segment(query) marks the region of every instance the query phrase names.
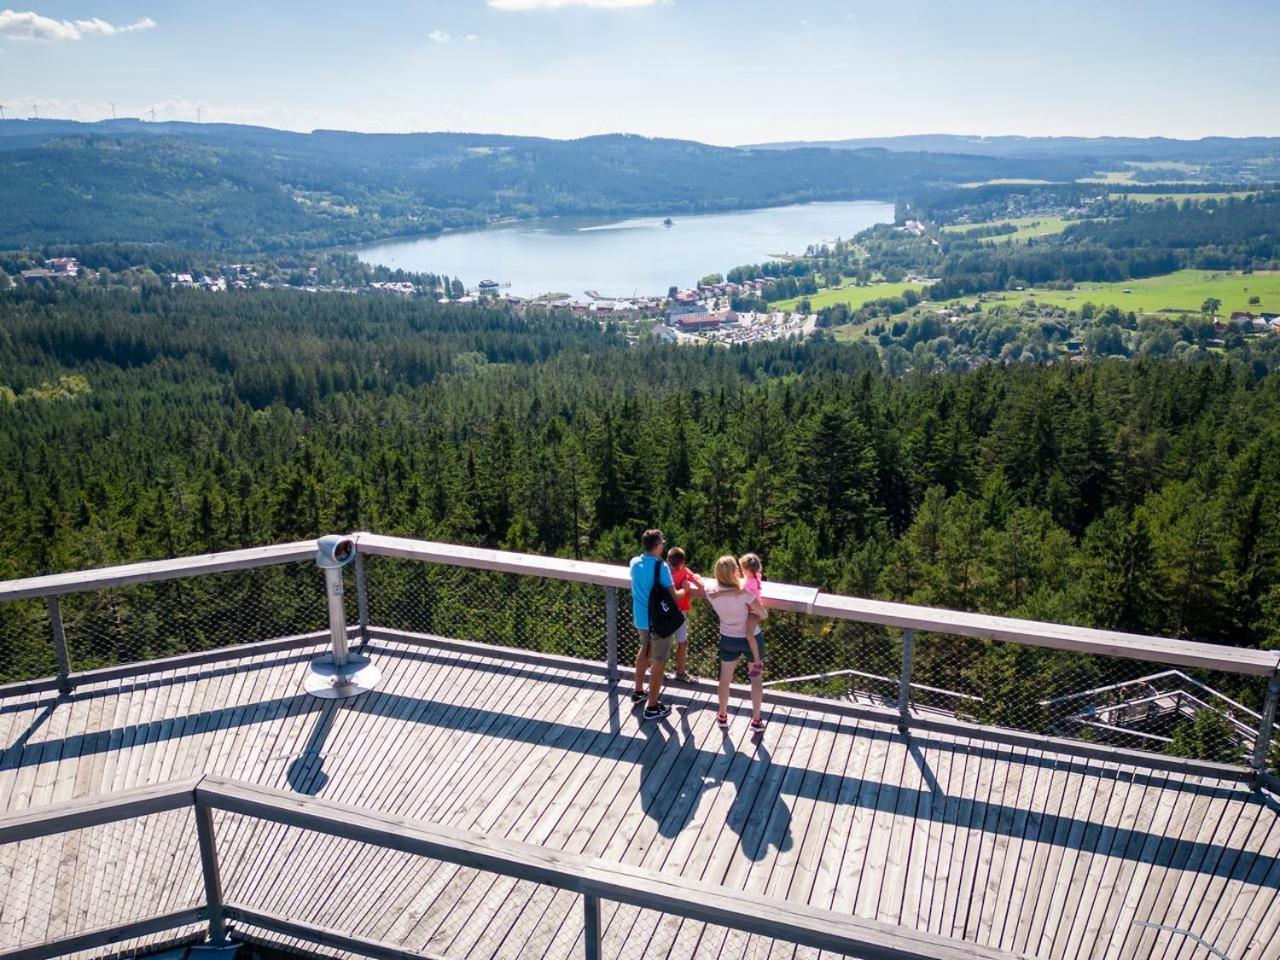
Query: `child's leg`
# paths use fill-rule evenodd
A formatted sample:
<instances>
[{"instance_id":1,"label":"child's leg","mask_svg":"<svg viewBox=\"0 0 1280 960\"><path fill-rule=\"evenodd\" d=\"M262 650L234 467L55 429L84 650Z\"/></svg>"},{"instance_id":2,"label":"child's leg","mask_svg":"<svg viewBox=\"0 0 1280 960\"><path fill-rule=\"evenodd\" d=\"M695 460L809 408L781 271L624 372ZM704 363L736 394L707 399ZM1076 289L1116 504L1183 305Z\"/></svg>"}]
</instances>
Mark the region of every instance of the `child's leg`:
<instances>
[{"instance_id":1,"label":"child's leg","mask_svg":"<svg viewBox=\"0 0 1280 960\"><path fill-rule=\"evenodd\" d=\"M759 649L756 639L756 632L761 622L759 618L749 615L747 619L746 629L747 641L752 663L757 663L761 661Z\"/></svg>"},{"instance_id":2,"label":"child's leg","mask_svg":"<svg viewBox=\"0 0 1280 960\"><path fill-rule=\"evenodd\" d=\"M761 720L763 689L763 669L749 675L751 691L752 715L753 723ZM754 655L758 656L762 666L764 647L764 638L762 633L749 633L749 639Z\"/></svg>"},{"instance_id":3,"label":"child's leg","mask_svg":"<svg viewBox=\"0 0 1280 960\"><path fill-rule=\"evenodd\" d=\"M679 629L677 633L676 662L677 676L682 677L686 675L686 661L688 642L688 625L687 620Z\"/></svg>"}]
</instances>

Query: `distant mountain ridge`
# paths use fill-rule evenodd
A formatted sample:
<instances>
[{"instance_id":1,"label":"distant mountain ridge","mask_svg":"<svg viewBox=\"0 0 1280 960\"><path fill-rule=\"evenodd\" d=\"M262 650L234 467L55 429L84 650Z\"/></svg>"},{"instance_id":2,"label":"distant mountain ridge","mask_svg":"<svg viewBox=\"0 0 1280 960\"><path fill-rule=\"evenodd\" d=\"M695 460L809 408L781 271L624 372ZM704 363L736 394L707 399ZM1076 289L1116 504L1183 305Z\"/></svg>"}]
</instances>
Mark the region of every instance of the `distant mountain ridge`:
<instances>
[{"instance_id":1,"label":"distant mountain ridge","mask_svg":"<svg viewBox=\"0 0 1280 960\"><path fill-rule=\"evenodd\" d=\"M1072 137L978 136L943 134L922 134L890 137L845 139L826 141L787 141L744 145L748 149L785 150L818 148L856 150L873 148L897 152L947 153L1007 158L1088 157L1099 159L1141 161L1174 160L1202 161L1230 157L1271 156L1280 154L1280 137L1209 137L1193 140L1158 137L1145 138L1125 137Z\"/></svg>"},{"instance_id":2,"label":"distant mountain ridge","mask_svg":"<svg viewBox=\"0 0 1280 960\"><path fill-rule=\"evenodd\" d=\"M324 130L302 133L228 124L153 123L126 119L91 123L57 120L0 121L0 249L37 245L117 242L164 243L207 249L260 250L342 245L509 219L564 215L638 215L723 210L822 200L901 199L928 188L1005 178L1071 180L1094 171L1094 163L1071 158L999 158L972 154L812 148L784 151L712 146L698 142L613 134L570 140L474 133L369 134Z\"/></svg>"}]
</instances>

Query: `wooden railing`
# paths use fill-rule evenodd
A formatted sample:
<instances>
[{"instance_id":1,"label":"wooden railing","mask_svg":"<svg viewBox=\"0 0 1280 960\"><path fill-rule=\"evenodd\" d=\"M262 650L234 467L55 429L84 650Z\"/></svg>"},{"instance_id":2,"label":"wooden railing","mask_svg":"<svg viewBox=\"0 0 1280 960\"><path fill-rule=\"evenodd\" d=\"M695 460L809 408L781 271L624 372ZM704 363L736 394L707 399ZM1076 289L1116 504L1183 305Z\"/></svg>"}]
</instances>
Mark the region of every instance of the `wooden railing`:
<instances>
[{"instance_id":1,"label":"wooden railing","mask_svg":"<svg viewBox=\"0 0 1280 960\"><path fill-rule=\"evenodd\" d=\"M199 779L152 785L109 795L47 806L0 819L0 846L184 808L193 808L204 888L204 905L84 932L0 953L0 960L43 960L203 923L207 924L209 943L218 946L238 937L237 923L320 946L382 960L427 956L397 945L367 939L282 916L223 897L214 811L221 811L574 892L582 897L585 958L601 958L601 903L607 900L799 945L874 960L1013 960L1014 954L854 916L773 899L627 865L386 814L207 775Z\"/></svg>"},{"instance_id":2,"label":"wooden railing","mask_svg":"<svg viewBox=\"0 0 1280 960\"><path fill-rule=\"evenodd\" d=\"M1165 769L1191 769L1229 778L1263 780L1280 694L1280 652L1236 647L973 613L826 593L812 587L765 581L763 601L767 607L807 615L893 627L902 630L902 667L896 712L869 706L840 706L773 690L765 692L769 701L845 711L896 724L901 728L976 735L998 742L1054 746L1060 751ZM1063 738L1052 738L1002 727L979 727L944 718L912 715L910 693L915 632L920 631L999 641L1100 656L1270 678L1249 767L1205 763ZM43 597L48 600L51 638L60 664L59 676L9 685L9 690L71 689L80 684L242 655L243 647L204 651L144 664L123 665L76 673L70 661L58 606L59 595L301 561L315 556L315 540L0 582L0 602ZM359 623L347 629L360 638L389 633L370 623L363 558L377 556L596 585L606 594L606 675L611 682L618 679L618 591L631 586L628 567L364 533L350 535L358 550L354 567ZM314 644L327 634L318 632L285 637L254 645L257 650L297 648Z\"/></svg>"}]
</instances>

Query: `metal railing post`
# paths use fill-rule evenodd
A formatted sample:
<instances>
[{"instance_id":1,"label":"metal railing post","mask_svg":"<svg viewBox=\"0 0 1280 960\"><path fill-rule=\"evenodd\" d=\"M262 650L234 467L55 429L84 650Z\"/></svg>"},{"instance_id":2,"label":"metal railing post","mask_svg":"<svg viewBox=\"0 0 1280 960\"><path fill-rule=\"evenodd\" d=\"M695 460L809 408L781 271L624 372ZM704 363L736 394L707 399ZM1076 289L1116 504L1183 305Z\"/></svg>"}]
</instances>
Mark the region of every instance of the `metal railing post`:
<instances>
[{"instance_id":1,"label":"metal railing post","mask_svg":"<svg viewBox=\"0 0 1280 960\"><path fill-rule=\"evenodd\" d=\"M197 800L193 809L196 823L205 890L209 928L209 941L216 946L223 946L226 941L224 906L211 807Z\"/></svg>"},{"instance_id":2,"label":"metal railing post","mask_svg":"<svg viewBox=\"0 0 1280 960\"><path fill-rule=\"evenodd\" d=\"M612 586L605 586L606 606L606 646L607 676L610 683L615 683L619 680L618 657L618 607L617 588Z\"/></svg>"},{"instance_id":3,"label":"metal railing post","mask_svg":"<svg viewBox=\"0 0 1280 960\"><path fill-rule=\"evenodd\" d=\"M585 956L586 960L600 960L602 955L601 938L601 921L600 902L597 896L590 894L583 894Z\"/></svg>"},{"instance_id":4,"label":"metal railing post","mask_svg":"<svg viewBox=\"0 0 1280 960\"><path fill-rule=\"evenodd\" d=\"M369 609L366 576L363 555L357 553L353 563L357 594L357 605L359 632L362 647L368 641Z\"/></svg>"},{"instance_id":5,"label":"metal railing post","mask_svg":"<svg viewBox=\"0 0 1280 960\"><path fill-rule=\"evenodd\" d=\"M52 594L47 601L47 606L52 638L58 661L58 688L61 694L69 694L72 688L70 680L70 663L65 634L58 597Z\"/></svg>"},{"instance_id":6,"label":"metal railing post","mask_svg":"<svg viewBox=\"0 0 1280 960\"><path fill-rule=\"evenodd\" d=\"M1280 702L1280 668L1270 677L1250 765L1255 783L1259 782L1266 771L1268 755L1276 721L1277 707Z\"/></svg>"},{"instance_id":7,"label":"metal railing post","mask_svg":"<svg viewBox=\"0 0 1280 960\"><path fill-rule=\"evenodd\" d=\"M899 730L904 734L908 732L910 724L910 684L911 680L915 629L907 628L902 635L902 666L900 680L898 704L899 712Z\"/></svg>"}]
</instances>

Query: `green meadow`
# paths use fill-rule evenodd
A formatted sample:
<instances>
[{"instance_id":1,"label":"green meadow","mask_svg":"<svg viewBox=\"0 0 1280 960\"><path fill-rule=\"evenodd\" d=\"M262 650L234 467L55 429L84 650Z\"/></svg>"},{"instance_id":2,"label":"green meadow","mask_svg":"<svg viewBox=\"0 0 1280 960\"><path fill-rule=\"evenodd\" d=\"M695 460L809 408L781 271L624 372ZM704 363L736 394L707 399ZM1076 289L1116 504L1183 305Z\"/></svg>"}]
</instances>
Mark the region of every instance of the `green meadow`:
<instances>
[{"instance_id":1,"label":"green meadow","mask_svg":"<svg viewBox=\"0 0 1280 960\"><path fill-rule=\"evenodd\" d=\"M1012 224L1017 232L982 238L984 242L1000 243L1060 233L1073 222L1056 216L1028 216L1030 217L1013 218L966 224L954 224L943 227L941 232L959 234L978 228Z\"/></svg>"},{"instance_id":2,"label":"green meadow","mask_svg":"<svg viewBox=\"0 0 1280 960\"><path fill-rule=\"evenodd\" d=\"M1216 298L1221 301L1220 316L1228 316L1234 311L1280 312L1280 271L1244 273L1183 270L1157 277L1111 283L1080 283L1072 290L1061 291L1037 290L1002 293L993 302L1016 302L1030 300L1075 310L1088 301L1100 306L1114 305L1126 311L1151 314L1165 312L1199 313L1205 299ZM1249 304L1252 296L1260 297L1260 304Z\"/></svg>"},{"instance_id":3,"label":"green meadow","mask_svg":"<svg viewBox=\"0 0 1280 960\"><path fill-rule=\"evenodd\" d=\"M873 300L898 296L908 289L913 289L918 292L924 289L920 284L902 282L898 283L875 283L865 286L850 285L839 288L823 289L807 298L813 311L840 303L848 304L851 309L856 309L864 304ZM800 302L807 297L794 297L789 299L770 303L771 307L782 310L795 310Z\"/></svg>"}]
</instances>

